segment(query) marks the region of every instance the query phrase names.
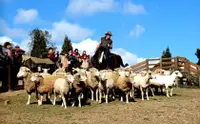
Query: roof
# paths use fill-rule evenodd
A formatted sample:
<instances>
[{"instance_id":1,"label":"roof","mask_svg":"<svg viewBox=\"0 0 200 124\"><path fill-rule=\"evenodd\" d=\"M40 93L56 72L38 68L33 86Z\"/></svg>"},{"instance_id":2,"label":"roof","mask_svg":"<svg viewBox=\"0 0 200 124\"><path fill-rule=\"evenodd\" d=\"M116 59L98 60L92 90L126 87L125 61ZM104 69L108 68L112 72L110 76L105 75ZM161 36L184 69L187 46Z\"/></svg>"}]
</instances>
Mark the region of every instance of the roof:
<instances>
[{"instance_id":1,"label":"roof","mask_svg":"<svg viewBox=\"0 0 200 124\"><path fill-rule=\"evenodd\" d=\"M23 62L26 61L30 60L37 64L56 64L48 58L41 58L33 57L25 55L23 55Z\"/></svg>"}]
</instances>

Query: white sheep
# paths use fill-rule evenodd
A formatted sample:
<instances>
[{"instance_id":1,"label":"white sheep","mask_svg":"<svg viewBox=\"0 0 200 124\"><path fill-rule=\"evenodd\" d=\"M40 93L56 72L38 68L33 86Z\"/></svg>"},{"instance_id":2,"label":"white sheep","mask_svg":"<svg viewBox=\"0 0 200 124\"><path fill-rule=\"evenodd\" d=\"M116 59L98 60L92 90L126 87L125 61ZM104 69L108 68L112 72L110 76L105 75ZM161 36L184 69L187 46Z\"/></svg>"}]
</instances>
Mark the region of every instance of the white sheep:
<instances>
[{"instance_id":1,"label":"white sheep","mask_svg":"<svg viewBox=\"0 0 200 124\"><path fill-rule=\"evenodd\" d=\"M73 83L74 79L72 75L67 75L66 78L59 78L55 80L54 87L54 98L53 105L57 104L56 103L56 99L58 94L61 96L62 100L62 106L64 106L66 110L67 106L66 103L66 99L65 99L67 95L68 97L70 89L70 84Z\"/></svg>"},{"instance_id":2,"label":"white sheep","mask_svg":"<svg viewBox=\"0 0 200 124\"><path fill-rule=\"evenodd\" d=\"M115 91L114 91L115 89L117 80L119 76L118 72L110 70L103 70L99 72L101 73L100 74L99 78L100 76L99 90L99 94L100 98L99 99L99 103L101 103L102 95L103 92L105 95L105 100L107 104L108 102L109 92L112 91L113 93L113 99L115 99Z\"/></svg>"},{"instance_id":3,"label":"white sheep","mask_svg":"<svg viewBox=\"0 0 200 124\"><path fill-rule=\"evenodd\" d=\"M118 77L116 85L117 89L119 89L121 92L121 101L123 101L123 97L122 93L125 94L126 98L126 103L129 103L129 98L130 92L132 89L132 83L130 79L130 72L125 70L121 70L123 71L119 71L119 79Z\"/></svg>"},{"instance_id":4,"label":"white sheep","mask_svg":"<svg viewBox=\"0 0 200 124\"><path fill-rule=\"evenodd\" d=\"M184 77L183 76L181 72L177 70L178 71L174 71L171 75L155 75L151 76L154 78L152 79L150 79L150 84L153 85L158 86L165 87L166 92L166 96L169 97L168 88L170 88L170 96L172 96L173 88L172 89L173 85L177 85L177 83L176 78L180 77Z\"/></svg>"},{"instance_id":5,"label":"white sheep","mask_svg":"<svg viewBox=\"0 0 200 124\"><path fill-rule=\"evenodd\" d=\"M99 71L96 69L92 69L92 68L88 71L86 71L86 76L87 78L86 83L86 87L88 87L90 89L91 93L91 100L94 101L94 93L96 93L96 100L98 103L98 92L99 78Z\"/></svg>"},{"instance_id":6,"label":"white sheep","mask_svg":"<svg viewBox=\"0 0 200 124\"><path fill-rule=\"evenodd\" d=\"M134 88L136 88L140 89L142 98L143 101L144 99L144 93L143 89L144 91L145 89L146 93L147 100L149 100L148 91L148 89L150 85L149 81L152 77L151 76L151 72L145 71L147 72L143 72L138 74L132 73L130 77L131 81L133 85L133 94L134 94ZM133 95L131 95L133 96L135 95Z\"/></svg>"}]
</instances>

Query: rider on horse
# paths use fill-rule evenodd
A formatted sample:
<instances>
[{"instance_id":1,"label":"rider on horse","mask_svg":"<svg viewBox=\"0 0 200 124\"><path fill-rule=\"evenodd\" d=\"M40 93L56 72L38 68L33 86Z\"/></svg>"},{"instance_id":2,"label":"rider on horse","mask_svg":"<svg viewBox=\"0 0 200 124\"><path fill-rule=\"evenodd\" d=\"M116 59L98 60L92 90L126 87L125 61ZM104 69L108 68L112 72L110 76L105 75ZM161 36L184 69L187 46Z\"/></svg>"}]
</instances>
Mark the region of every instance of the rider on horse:
<instances>
[{"instance_id":1,"label":"rider on horse","mask_svg":"<svg viewBox=\"0 0 200 124\"><path fill-rule=\"evenodd\" d=\"M110 68L109 61L110 49L112 49L112 42L111 38L112 34L109 30L108 32L106 32L104 37L101 37L101 40L97 47L97 49L95 53L95 55L96 57L99 50L103 51L106 57L107 68ZM102 53L99 61L100 64L102 62L102 58L103 56Z\"/></svg>"}]
</instances>

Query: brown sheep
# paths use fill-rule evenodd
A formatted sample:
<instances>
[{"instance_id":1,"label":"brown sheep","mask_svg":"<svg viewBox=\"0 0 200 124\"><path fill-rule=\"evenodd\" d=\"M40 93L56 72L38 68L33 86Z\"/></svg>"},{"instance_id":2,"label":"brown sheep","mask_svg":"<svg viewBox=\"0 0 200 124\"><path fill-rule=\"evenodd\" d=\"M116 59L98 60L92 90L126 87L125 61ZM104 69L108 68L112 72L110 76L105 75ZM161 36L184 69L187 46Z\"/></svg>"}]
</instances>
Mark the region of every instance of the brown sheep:
<instances>
[{"instance_id":1,"label":"brown sheep","mask_svg":"<svg viewBox=\"0 0 200 124\"><path fill-rule=\"evenodd\" d=\"M36 99L39 100L37 90L37 84L36 86L34 82L30 80L32 75L35 73L32 73L30 69L26 67L22 66L22 68L21 66L17 75L17 78L23 78L24 84L24 89L28 94L28 100L26 104L29 105L29 103L30 105L31 95L34 91L36 94Z\"/></svg>"},{"instance_id":2,"label":"brown sheep","mask_svg":"<svg viewBox=\"0 0 200 124\"><path fill-rule=\"evenodd\" d=\"M51 99L51 95L53 92L53 87L56 79L59 78L65 78L65 76L57 75L48 75L44 76L43 74L43 76L38 73L37 73L33 75L32 74L31 81L32 81L36 83L36 85L38 85L37 91L41 96L40 95L40 100L38 101L38 105L42 105L43 97L44 94L47 94L47 99L51 101L53 104L53 101Z\"/></svg>"}]
</instances>

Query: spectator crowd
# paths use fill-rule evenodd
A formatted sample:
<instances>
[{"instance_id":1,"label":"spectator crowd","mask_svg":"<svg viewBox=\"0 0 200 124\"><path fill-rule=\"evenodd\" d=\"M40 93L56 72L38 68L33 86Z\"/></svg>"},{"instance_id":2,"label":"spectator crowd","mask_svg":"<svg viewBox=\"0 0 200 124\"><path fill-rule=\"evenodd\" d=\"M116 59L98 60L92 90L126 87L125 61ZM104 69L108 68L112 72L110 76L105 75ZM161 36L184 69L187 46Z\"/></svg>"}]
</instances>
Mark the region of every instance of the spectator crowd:
<instances>
[{"instance_id":1,"label":"spectator crowd","mask_svg":"<svg viewBox=\"0 0 200 124\"><path fill-rule=\"evenodd\" d=\"M16 77L17 74L21 65L22 65L22 55L26 54L25 53L25 51L18 46L15 46L9 42L5 42L4 45L0 45L0 82L4 82L2 84L3 89L14 89L14 87L18 84L18 80ZM85 50L80 54L78 49L67 51L69 52L61 52L60 55L58 50L57 52L55 48L50 47L49 49L48 47L48 58L55 63L54 67L56 67L52 70L59 68L67 69L70 64L74 61L77 61L81 63L81 67L83 68L87 68L88 66L88 60L90 59L90 55L87 54ZM8 79L8 66L10 70L10 77L12 84L11 83L11 88L8 88L8 83L7 85Z\"/></svg>"}]
</instances>

